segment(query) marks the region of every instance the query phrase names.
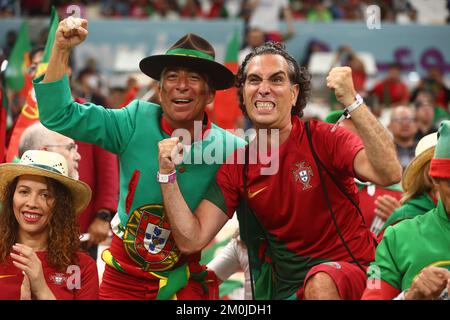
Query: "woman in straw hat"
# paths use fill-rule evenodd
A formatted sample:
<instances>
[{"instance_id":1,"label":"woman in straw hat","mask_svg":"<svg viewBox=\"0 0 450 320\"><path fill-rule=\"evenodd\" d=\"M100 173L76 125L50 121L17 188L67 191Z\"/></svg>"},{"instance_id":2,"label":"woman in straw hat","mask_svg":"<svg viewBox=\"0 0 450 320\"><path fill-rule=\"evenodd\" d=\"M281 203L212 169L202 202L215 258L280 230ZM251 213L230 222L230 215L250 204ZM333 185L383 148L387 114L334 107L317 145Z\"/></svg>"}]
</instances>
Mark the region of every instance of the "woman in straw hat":
<instances>
[{"instance_id":1,"label":"woman in straw hat","mask_svg":"<svg viewBox=\"0 0 450 320\"><path fill-rule=\"evenodd\" d=\"M437 132L424 136L419 142L415 151L415 156L406 169L402 179L402 186L404 193L401 201L403 205L394 211L392 215L387 219L380 234L380 240L383 235L385 230L388 226L393 225L405 219L409 219L425 213L434 208L437 203L437 198L436 189L432 182L431 178L429 174L430 163L434 153L437 140Z\"/></svg>"},{"instance_id":2,"label":"woman in straw hat","mask_svg":"<svg viewBox=\"0 0 450 320\"><path fill-rule=\"evenodd\" d=\"M75 215L86 207L91 197L91 191L88 185L83 182L69 178L66 160L61 154L37 150L31 150L24 153L18 164L8 163L0 165L0 198L2 205L0 216L0 293L0 299L98 299L98 275L95 261L86 254L79 251L79 233Z\"/></svg>"}]
</instances>

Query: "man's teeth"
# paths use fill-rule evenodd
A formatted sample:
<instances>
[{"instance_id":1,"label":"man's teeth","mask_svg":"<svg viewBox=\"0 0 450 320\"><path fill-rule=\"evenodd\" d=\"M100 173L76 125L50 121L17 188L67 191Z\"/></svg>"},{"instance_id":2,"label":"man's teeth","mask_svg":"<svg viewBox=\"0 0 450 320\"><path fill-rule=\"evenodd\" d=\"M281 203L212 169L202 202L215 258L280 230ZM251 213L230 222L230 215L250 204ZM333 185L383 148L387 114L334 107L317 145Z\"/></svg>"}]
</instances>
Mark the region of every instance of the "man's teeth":
<instances>
[{"instance_id":1,"label":"man's teeth","mask_svg":"<svg viewBox=\"0 0 450 320\"><path fill-rule=\"evenodd\" d=\"M260 109L265 110L269 110L274 108L274 103L270 102L257 102L256 105L257 108Z\"/></svg>"},{"instance_id":2,"label":"man's teeth","mask_svg":"<svg viewBox=\"0 0 450 320\"><path fill-rule=\"evenodd\" d=\"M24 213L24 216L27 218L32 219L36 219L40 217L40 215L36 214Z\"/></svg>"},{"instance_id":3,"label":"man's teeth","mask_svg":"<svg viewBox=\"0 0 450 320\"><path fill-rule=\"evenodd\" d=\"M175 102L178 103L188 103L192 100L188 99L176 99Z\"/></svg>"}]
</instances>

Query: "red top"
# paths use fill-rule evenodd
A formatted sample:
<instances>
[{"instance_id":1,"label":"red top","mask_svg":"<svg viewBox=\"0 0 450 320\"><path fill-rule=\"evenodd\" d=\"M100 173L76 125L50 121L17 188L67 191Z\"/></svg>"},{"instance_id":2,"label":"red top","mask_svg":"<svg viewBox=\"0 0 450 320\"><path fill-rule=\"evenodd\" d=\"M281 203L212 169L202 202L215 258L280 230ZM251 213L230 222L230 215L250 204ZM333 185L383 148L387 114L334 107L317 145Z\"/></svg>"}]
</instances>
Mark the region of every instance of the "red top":
<instances>
[{"instance_id":1,"label":"red top","mask_svg":"<svg viewBox=\"0 0 450 320\"><path fill-rule=\"evenodd\" d=\"M380 103L387 104L389 106L394 103L408 102L409 96L408 88L404 83L400 82L394 82L385 80L376 84L372 91L373 94L378 97Z\"/></svg>"},{"instance_id":2,"label":"red top","mask_svg":"<svg viewBox=\"0 0 450 320\"><path fill-rule=\"evenodd\" d=\"M119 189L119 177L117 156L95 145L79 141L76 141L78 147L78 151L81 156L78 167L79 175L79 179L89 185L92 191L92 198L88 206L78 217L78 221L81 233L86 233L91 223L96 217L97 212L101 209L106 209L113 214L116 214Z\"/></svg>"},{"instance_id":3,"label":"red top","mask_svg":"<svg viewBox=\"0 0 450 320\"><path fill-rule=\"evenodd\" d=\"M318 170L310 150L304 123L298 117L294 117L292 131L287 141L279 147L279 170L273 175L262 175L260 169L265 167L259 163L249 165L247 179L247 197L249 205L267 231L285 244L288 249L299 255L317 258L328 258L336 261L349 260L348 253L339 238L328 208L320 182ZM353 164L356 154L364 148L360 138L345 128L339 127L335 132L331 132L331 125L318 121L310 121L314 147L320 159L344 187L351 197L358 201L357 189L354 180L355 174ZM375 250L371 233L364 224L355 207L342 194L336 187L327 174L323 173L330 199L342 233L353 253L360 263L367 263L373 260ZM238 206L239 198L243 193L242 164L223 164L215 177L221 190L227 207L227 213L230 218Z\"/></svg>"},{"instance_id":4,"label":"red top","mask_svg":"<svg viewBox=\"0 0 450 320\"><path fill-rule=\"evenodd\" d=\"M57 271L49 265L46 259L46 252L35 252L41 261L45 279L50 289L58 300L97 300L98 296L99 284L98 273L95 261L91 257L84 253L80 252L77 254L79 260L77 264L68 268L65 272ZM16 300L20 299L20 291L23 278L22 271L13 265L13 260L9 255L5 263L0 264L0 300Z\"/></svg>"}]
</instances>

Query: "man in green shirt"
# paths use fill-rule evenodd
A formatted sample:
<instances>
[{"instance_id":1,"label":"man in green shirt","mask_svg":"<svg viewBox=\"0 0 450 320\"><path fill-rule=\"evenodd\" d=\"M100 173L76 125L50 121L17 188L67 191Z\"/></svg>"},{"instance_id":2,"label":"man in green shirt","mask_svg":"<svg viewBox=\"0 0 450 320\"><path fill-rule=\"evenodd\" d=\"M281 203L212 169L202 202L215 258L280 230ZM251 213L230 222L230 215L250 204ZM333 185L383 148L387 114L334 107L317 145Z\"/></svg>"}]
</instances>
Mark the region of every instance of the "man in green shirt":
<instances>
[{"instance_id":1,"label":"man in green shirt","mask_svg":"<svg viewBox=\"0 0 450 320\"><path fill-rule=\"evenodd\" d=\"M205 289L212 283L205 268L199 265L200 251L187 255L181 253L174 241L170 224L165 214L160 184L170 182L176 175L190 209L195 209L219 166L243 141L211 123L205 113L205 106L213 101L216 89L225 89L234 85L234 74L216 61L214 49L205 39L190 33L181 38L165 54L146 57L139 64L144 73L160 82L160 98L161 106L136 99L124 108L112 110L89 103L81 104L74 102L71 95L67 74L67 63L72 48L84 41L87 35L87 20L69 18L60 22L56 32L54 46L46 74L34 81L41 122L48 128L78 140L96 144L118 155L120 163L120 190L118 213L112 222L114 236L110 248L103 253L102 257L106 264L100 291L100 299L200 299L213 296L218 291ZM166 175L158 173L158 142L169 137L181 135L188 147L174 174ZM208 153L215 159L207 159Z\"/></svg>"}]
</instances>

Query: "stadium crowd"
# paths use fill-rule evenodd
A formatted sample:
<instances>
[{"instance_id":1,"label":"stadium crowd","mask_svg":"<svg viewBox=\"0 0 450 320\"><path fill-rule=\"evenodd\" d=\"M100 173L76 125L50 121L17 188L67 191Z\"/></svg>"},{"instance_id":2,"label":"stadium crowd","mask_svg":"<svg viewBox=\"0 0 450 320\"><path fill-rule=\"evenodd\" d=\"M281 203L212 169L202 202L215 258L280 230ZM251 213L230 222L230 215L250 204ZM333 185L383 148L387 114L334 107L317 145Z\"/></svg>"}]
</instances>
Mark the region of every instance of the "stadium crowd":
<instances>
[{"instance_id":1,"label":"stadium crowd","mask_svg":"<svg viewBox=\"0 0 450 320\"><path fill-rule=\"evenodd\" d=\"M7 182L2 180L1 201L8 204L9 224L14 225L13 213L16 207L14 188L32 190L37 184L53 194L57 181L68 183L68 192L81 183L91 190L91 202L84 199L82 208L75 208L79 198L66 210L77 217L83 244L80 249L106 264L104 288L97 292L92 269L88 272L90 290L78 296L58 292L53 266L38 262L46 257L32 253L42 249L32 241L33 235L16 214L19 227L0 247L0 275L21 270L18 298L27 299L93 299L167 299L218 298L219 294L211 283L226 282L232 270L245 270L245 293L237 298L355 299L449 299L450 277L450 203L450 89L445 79L445 71L432 66L419 81L412 83L405 77L401 65L393 63L383 75L370 83L363 63L350 46L343 44L334 52L335 60L323 89L314 87L309 101L309 61L314 52L331 50L313 40L300 58L294 59L278 42L286 41L296 33L291 21L328 22L339 20L362 21L368 5L376 3L381 9L383 20L401 23L448 24L450 1L438 1L442 7L442 20L429 15L421 0L337 1L272 1L278 18L287 22L287 33L281 33L278 26L255 20L255 13L263 0L221 1L184 0L124 1L104 0L97 1L57 1L57 10L65 14L68 5L75 4L81 7L81 18L190 19L242 19L247 26L240 51L237 87L242 107L231 115L219 109L221 96L218 90L231 87L234 78L214 62L214 50L206 40L188 35L172 46L161 59L150 56L151 64L167 63L168 68L155 71L149 62L139 68L153 80L142 83L134 73L121 86L112 86L94 57L75 68L69 50L83 41L85 25L69 26L66 18L57 28L55 44L45 77L40 67L46 57L47 29L29 51L24 88L1 93L9 99L10 116L6 140L7 153L0 170L18 170ZM333 227L340 248L317 258L309 273L283 267L286 262L276 254L280 243L266 235L266 244L254 244L248 234L235 234L225 250L196 264L201 249L204 255L218 243L213 237L223 225L207 225L203 210L210 209L223 222L237 210L236 193L249 193L245 205L256 211L262 209L250 199L267 187L254 191L241 189L233 167L205 168L195 176L208 204L187 192L190 182L180 174L193 169L172 162L171 153L164 154L165 148L178 148L178 141L167 139L175 128L193 129L171 113L170 105L171 83L180 79L203 100L199 113L205 129L217 125L231 131L235 129L264 128L257 112L247 109L243 88L257 87L261 96L293 94L294 109L301 100L304 105L292 115L292 132L301 136L304 122L312 125L313 133L337 144L346 142L347 149L337 150L325 165L332 167L332 173L345 172L345 176L321 181L340 202L337 190L346 189L349 209L321 198L324 204L338 208ZM141 124L130 120L142 106L161 105L167 118L155 123L160 129L143 133L160 145L150 169L159 168L158 175L167 176L168 181L158 180L162 187L150 201L174 203L166 208L170 226L162 217L152 233L172 228L175 246L174 261L167 269L136 257L143 252L126 244L138 238L138 229L129 229L128 214L136 218L143 212L160 209L139 207L133 201L149 204L139 193L138 181L151 181L133 160L152 156L129 154L129 143L140 144L127 136ZM13 1L1 1L0 16L49 16L51 1L21 1L19 8ZM68 171L50 175L42 171L19 171L35 162L43 166L56 156L30 152L35 149L65 155ZM173 50L188 50L189 55L196 54L224 78L219 81L187 58L185 66L170 60ZM303 285L298 291L283 285L285 279L270 284L267 272L277 272L275 266L286 275L293 270L299 273L291 278ZM73 117L58 121L45 109L57 108L58 102L77 109ZM297 171L292 172L304 190L310 188L312 169L298 163ZM300 265L305 264L296 239L289 239L289 249L281 252ZM324 90L330 91L325 102L326 117L314 112L314 94ZM342 240L339 223L355 224L351 227L341 227L346 234L369 239L364 250L354 243ZM23 119L33 86L36 91L35 109L41 113L28 122ZM16 32L10 31L0 54L2 59L8 60L17 39ZM285 60L286 79L276 77L263 65L278 65L281 56ZM66 268L78 254L84 260L90 258L71 247L72 256L63 263ZM180 189L171 189L171 171L179 174ZM41 243L50 251L52 239L40 235ZM48 287L44 285L40 272L53 277ZM259 183L250 165L249 181ZM176 272L180 257L187 271ZM104 130L91 122L104 118ZM195 239L182 232L191 225ZM320 160L328 150L316 146ZM174 288L172 279L177 279L186 287ZM31 224L36 217L28 212L25 221ZM267 228L283 240L284 233ZM14 296L12 291L0 295L0 299ZM249 277L257 274L253 290ZM199 221L188 220L192 210ZM8 229L7 223L0 223L0 232ZM274 196L265 206L281 200ZM289 72L298 65L299 69L293 77ZM39 116L45 126L62 134L45 129L39 122ZM342 217L354 211L355 217L346 219ZM323 246L328 240L313 238ZM198 290L206 287L210 290L199 295ZM114 123L119 123L117 131L110 130ZM410 238L418 239L420 247L411 242ZM327 136L326 127L337 134ZM284 81L292 83L283 92ZM115 214L118 206L127 211ZM220 131L224 140L230 132ZM356 160L361 150L368 153ZM47 177L33 180L30 175ZM177 103L190 103L191 97ZM102 245L109 250L97 252ZM396 167L402 172L397 179ZM315 249L302 254L315 254ZM288 210L302 211L294 206ZM196 229L196 223L206 227ZM135 288L135 295L127 294Z\"/></svg>"}]
</instances>

